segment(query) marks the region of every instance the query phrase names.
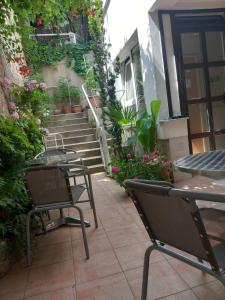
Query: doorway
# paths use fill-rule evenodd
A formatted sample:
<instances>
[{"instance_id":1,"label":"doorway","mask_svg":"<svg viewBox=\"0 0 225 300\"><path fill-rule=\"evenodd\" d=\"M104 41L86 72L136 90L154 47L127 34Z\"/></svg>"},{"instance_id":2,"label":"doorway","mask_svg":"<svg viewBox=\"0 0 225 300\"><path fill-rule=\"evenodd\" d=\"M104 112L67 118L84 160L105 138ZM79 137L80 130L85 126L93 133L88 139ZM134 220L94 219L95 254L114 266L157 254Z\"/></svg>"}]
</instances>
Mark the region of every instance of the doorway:
<instances>
[{"instance_id":1,"label":"doorway","mask_svg":"<svg viewBox=\"0 0 225 300\"><path fill-rule=\"evenodd\" d=\"M189 117L188 125L190 152L195 153L204 152L217 149L225 149L225 19L223 15L195 16L181 16L177 15L173 17L173 37L175 53L177 64L178 80L182 114Z\"/></svg>"}]
</instances>

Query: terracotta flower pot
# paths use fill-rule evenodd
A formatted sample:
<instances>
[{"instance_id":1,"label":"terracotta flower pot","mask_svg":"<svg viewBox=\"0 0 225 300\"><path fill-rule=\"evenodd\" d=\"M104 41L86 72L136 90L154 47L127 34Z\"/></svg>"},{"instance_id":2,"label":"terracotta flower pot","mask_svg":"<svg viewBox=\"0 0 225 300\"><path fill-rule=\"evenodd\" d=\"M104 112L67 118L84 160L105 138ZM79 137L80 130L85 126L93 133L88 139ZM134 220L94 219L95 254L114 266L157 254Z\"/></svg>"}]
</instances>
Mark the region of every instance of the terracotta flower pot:
<instances>
[{"instance_id":1,"label":"terracotta flower pot","mask_svg":"<svg viewBox=\"0 0 225 300\"><path fill-rule=\"evenodd\" d=\"M55 115L61 114L62 110L60 109L54 109L53 112L54 116Z\"/></svg>"},{"instance_id":2,"label":"terracotta flower pot","mask_svg":"<svg viewBox=\"0 0 225 300\"><path fill-rule=\"evenodd\" d=\"M79 103L79 105L72 105L71 108L72 113L75 113L82 112L82 107Z\"/></svg>"},{"instance_id":3,"label":"terracotta flower pot","mask_svg":"<svg viewBox=\"0 0 225 300\"><path fill-rule=\"evenodd\" d=\"M71 112L71 105L69 104L64 104L63 106L63 110L64 114L72 113Z\"/></svg>"},{"instance_id":4,"label":"terracotta flower pot","mask_svg":"<svg viewBox=\"0 0 225 300\"><path fill-rule=\"evenodd\" d=\"M90 101L92 106L95 108L101 107L100 106L100 97L97 95L93 95L95 96L90 96L88 97Z\"/></svg>"}]
</instances>

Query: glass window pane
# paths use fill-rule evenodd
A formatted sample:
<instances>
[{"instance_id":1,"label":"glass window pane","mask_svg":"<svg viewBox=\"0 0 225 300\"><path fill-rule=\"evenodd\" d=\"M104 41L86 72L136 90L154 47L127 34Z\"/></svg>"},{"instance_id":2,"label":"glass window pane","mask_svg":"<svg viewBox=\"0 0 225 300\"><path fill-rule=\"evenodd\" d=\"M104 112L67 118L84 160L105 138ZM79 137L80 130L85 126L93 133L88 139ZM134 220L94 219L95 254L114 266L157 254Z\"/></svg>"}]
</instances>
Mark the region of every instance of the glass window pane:
<instances>
[{"instance_id":1,"label":"glass window pane","mask_svg":"<svg viewBox=\"0 0 225 300\"><path fill-rule=\"evenodd\" d=\"M215 136L216 142L216 149L219 150L225 149L225 135L220 134L222 135L217 135Z\"/></svg>"},{"instance_id":2,"label":"glass window pane","mask_svg":"<svg viewBox=\"0 0 225 300\"><path fill-rule=\"evenodd\" d=\"M130 63L126 65L125 76L125 81L126 91L125 89L126 97L126 101L130 100L134 98L134 91L132 78L131 65Z\"/></svg>"},{"instance_id":3,"label":"glass window pane","mask_svg":"<svg viewBox=\"0 0 225 300\"><path fill-rule=\"evenodd\" d=\"M210 151L210 147L209 138L207 137L208 138L203 138L193 139L192 142L192 146L193 154L202 153L202 152L206 152Z\"/></svg>"},{"instance_id":4,"label":"glass window pane","mask_svg":"<svg viewBox=\"0 0 225 300\"><path fill-rule=\"evenodd\" d=\"M135 85L138 101L143 100L144 96L143 79L142 74L142 70L140 56L140 50L138 45L134 47L131 52L132 54L132 60L134 73Z\"/></svg>"},{"instance_id":5,"label":"glass window pane","mask_svg":"<svg viewBox=\"0 0 225 300\"><path fill-rule=\"evenodd\" d=\"M219 96L224 95L225 89L225 67L213 67L209 69L210 84L211 92L211 96Z\"/></svg>"},{"instance_id":6,"label":"glass window pane","mask_svg":"<svg viewBox=\"0 0 225 300\"><path fill-rule=\"evenodd\" d=\"M222 61L225 59L224 42L224 32L206 32L206 38L207 48L208 60L209 62L218 61Z\"/></svg>"},{"instance_id":7,"label":"glass window pane","mask_svg":"<svg viewBox=\"0 0 225 300\"><path fill-rule=\"evenodd\" d=\"M181 36L182 51L183 57L183 62L186 64L193 63L197 63L202 62L202 54L200 38L200 34L195 32L190 33L190 32L186 33L182 33Z\"/></svg>"},{"instance_id":8,"label":"glass window pane","mask_svg":"<svg viewBox=\"0 0 225 300\"><path fill-rule=\"evenodd\" d=\"M207 131L209 131L209 127L208 118L207 108L205 103L201 103L203 104L192 104L188 106L190 120L190 124L191 134L200 133Z\"/></svg>"},{"instance_id":9,"label":"glass window pane","mask_svg":"<svg viewBox=\"0 0 225 300\"><path fill-rule=\"evenodd\" d=\"M195 69L186 70L185 73L186 89L187 95L187 99L189 100L200 99L205 97L206 96L205 87L205 83L203 70L199 68Z\"/></svg>"},{"instance_id":10,"label":"glass window pane","mask_svg":"<svg viewBox=\"0 0 225 300\"><path fill-rule=\"evenodd\" d=\"M216 130L225 129L225 102L223 101L215 101L217 102L212 102L213 117L214 121L214 126Z\"/></svg>"}]
</instances>

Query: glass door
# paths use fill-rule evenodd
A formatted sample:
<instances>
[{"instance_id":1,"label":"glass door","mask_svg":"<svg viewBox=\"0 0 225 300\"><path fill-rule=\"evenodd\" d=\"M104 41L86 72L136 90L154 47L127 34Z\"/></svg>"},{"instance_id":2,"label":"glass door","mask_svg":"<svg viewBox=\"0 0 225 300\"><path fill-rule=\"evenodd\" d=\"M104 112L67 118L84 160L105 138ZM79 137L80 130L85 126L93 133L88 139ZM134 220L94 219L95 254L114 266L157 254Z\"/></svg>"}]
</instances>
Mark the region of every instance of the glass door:
<instances>
[{"instance_id":1,"label":"glass door","mask_svg":"<svg viewBox=\"0 0 225 300\"><path fill-rule=\"evenodd\" d=\"M188 122L190 149L192 153L196 153L219 149L225 149L225 37L225 32L224 19L220 21L213 19L210 23L210 17L207 24L205 16L203 23L200 17L191 21L191 17L185 19L182 24L182 18L178 19L179 26L176 27L176 42L174 46L177 47L177 52L178 70L180 90L182 113L190 117Z\"/></svg>"}]
</instances>

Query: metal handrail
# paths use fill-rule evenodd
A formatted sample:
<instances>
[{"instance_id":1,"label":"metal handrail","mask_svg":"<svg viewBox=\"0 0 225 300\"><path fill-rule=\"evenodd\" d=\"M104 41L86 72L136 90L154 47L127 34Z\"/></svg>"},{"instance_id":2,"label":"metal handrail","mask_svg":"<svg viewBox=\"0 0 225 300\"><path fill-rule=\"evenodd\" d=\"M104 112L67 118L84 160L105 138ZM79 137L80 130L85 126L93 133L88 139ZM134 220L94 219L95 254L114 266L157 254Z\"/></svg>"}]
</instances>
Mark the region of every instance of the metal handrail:
<instances>
[{"instance_id":1,"label":"metal handrail","mask_svg":"<svg viewBox=\"0 0 225 300\"><path fill-rule=\"evenodd\" d=\"M107 172L109 172L110 156L108 149L108 145L105 130L103 126L102 126L100 121L89 99L87 92L85 88L86 83L83 83L82 86L82 90L87 101L91 110L91 111L96 123L96 126L100 144L100 148L101 154L103 161L104 167Z\"/></svg>"}]
</instances>

